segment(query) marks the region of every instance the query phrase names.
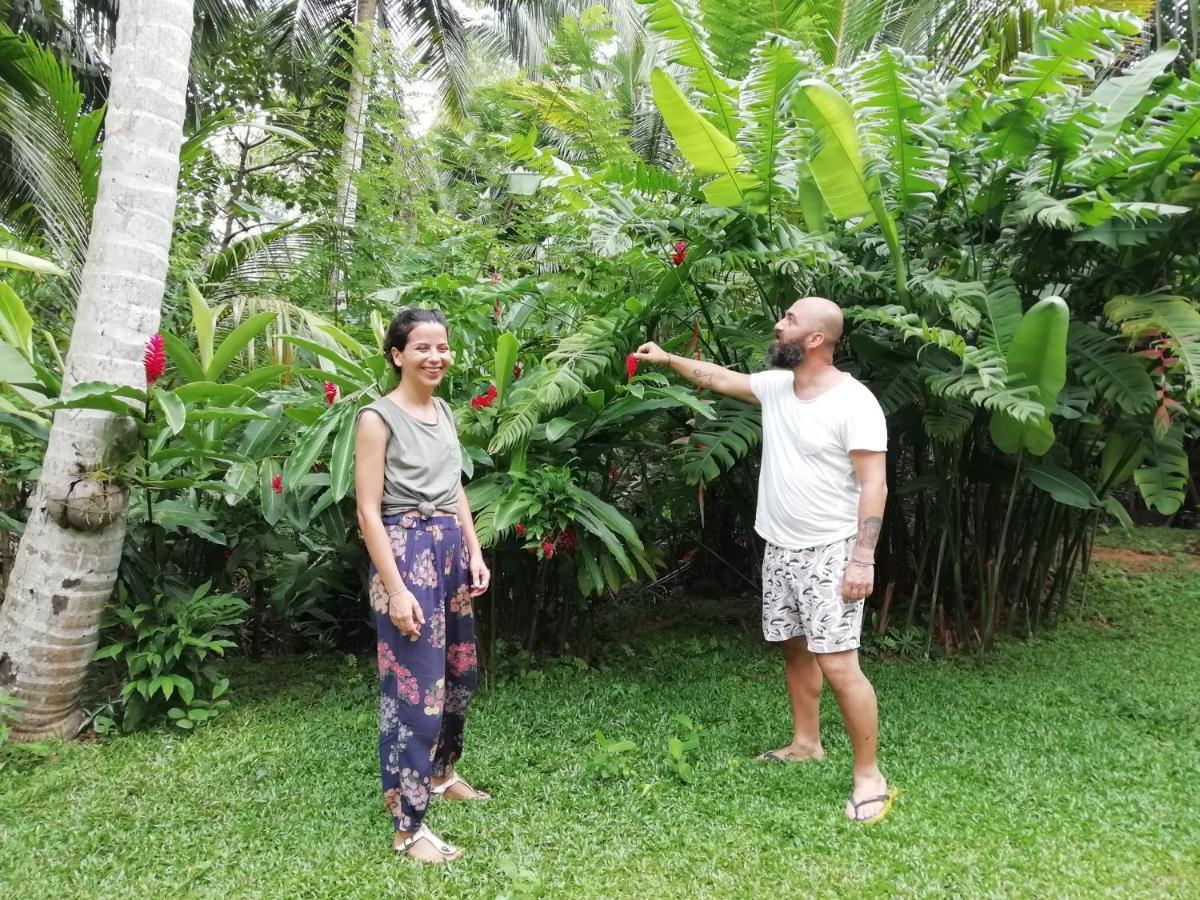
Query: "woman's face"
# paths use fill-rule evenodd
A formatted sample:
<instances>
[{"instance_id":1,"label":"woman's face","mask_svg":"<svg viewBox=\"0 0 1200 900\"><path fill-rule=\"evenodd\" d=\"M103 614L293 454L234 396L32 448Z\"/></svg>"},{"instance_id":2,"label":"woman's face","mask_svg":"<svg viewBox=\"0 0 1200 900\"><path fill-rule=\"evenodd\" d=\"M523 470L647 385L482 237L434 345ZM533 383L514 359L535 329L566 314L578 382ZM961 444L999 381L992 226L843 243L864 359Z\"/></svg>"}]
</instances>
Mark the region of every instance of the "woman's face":
<instances>
[{"instance_id":1,"label":"woman's face","mask_svg":"<svg viewBox=\"0 0 1200 900\"><path fill-rule=\"evenodd\" d=\"M451 353L446 329L441 324L423 322L416 325L409 333L403 350L392 348L393 361L400 367L402 380L413 380L433 389L439 385L451 363Z\"/></svg>"}]
</instances>

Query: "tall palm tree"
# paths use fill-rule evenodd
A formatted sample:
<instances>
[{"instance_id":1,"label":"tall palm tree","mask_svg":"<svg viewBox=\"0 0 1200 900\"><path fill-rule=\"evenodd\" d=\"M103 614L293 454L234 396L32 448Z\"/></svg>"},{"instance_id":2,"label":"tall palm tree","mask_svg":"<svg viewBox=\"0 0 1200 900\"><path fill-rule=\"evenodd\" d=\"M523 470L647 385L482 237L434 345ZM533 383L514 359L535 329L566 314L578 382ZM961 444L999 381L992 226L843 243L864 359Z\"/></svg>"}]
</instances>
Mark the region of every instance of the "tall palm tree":
<instances>
[{"instance_id":1,"label":"tall palm tree","mask_svg":"<svg viewBox=\"0 0 1200 900\"><path fill-rule=\"evenodd\" d=\"M63 379L63 389L97 380L137 388L146 387L143 355L147 338L158 330L175 206L193 20L193 0L124 0L117 23L104 154L75 321ZM100 615L113 589L124 538L129 492L114 475L138 437L131 418L97 410L61 409L56 412L30 514L0 611L0 686L24 704L18 732L21 736L72 735L80 723L78 700L85 672L98 640Z\"/></svg>"}]
</instances>

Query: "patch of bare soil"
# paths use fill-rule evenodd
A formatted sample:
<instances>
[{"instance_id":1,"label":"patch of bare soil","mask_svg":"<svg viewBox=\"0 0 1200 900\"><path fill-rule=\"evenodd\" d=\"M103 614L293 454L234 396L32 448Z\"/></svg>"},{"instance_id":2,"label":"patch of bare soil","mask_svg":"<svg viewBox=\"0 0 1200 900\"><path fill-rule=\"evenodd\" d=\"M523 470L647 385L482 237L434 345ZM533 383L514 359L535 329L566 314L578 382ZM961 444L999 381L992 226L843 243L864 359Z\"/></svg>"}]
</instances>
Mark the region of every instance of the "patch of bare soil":
<instances>
[{"instance_id":1,"label":"patch of bare soil","mask_svg":"<svg viewBox=\"0 0 1200 900\"><path fill-rule=\"evenodd\" d=\"M1093 552L1093 559L1133 573L1160 572L1174 567L1185 566L1191 568L1200 568L1200 555L1190 554L1182 555L1148 552L1125 548L1113 547L1096 547Z\"/></svg>"}]
</instances>

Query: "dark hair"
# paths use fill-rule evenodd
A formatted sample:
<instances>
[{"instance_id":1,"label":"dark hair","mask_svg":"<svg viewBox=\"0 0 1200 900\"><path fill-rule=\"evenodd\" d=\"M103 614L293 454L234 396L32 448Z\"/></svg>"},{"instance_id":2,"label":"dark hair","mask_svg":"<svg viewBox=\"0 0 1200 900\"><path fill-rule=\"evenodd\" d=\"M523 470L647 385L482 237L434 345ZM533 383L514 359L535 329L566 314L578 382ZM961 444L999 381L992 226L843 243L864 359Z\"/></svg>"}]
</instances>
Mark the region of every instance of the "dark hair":
<instances>
[{"instance_id":1,"label":"dark hair","mask_svg":"<svg viewBox=\"0 0 1200 900\"><path fill-rule=\"evenodd\" d=\"M399 377L400 369L395 363L392 354L393 349L404 350L409 334L418 324L427 323L437 324L449 331L445 317L440 309L407 308L400 311L393 319L386 334L383 344L383 350L385 357Z\"/></svg>"}]
</instances>

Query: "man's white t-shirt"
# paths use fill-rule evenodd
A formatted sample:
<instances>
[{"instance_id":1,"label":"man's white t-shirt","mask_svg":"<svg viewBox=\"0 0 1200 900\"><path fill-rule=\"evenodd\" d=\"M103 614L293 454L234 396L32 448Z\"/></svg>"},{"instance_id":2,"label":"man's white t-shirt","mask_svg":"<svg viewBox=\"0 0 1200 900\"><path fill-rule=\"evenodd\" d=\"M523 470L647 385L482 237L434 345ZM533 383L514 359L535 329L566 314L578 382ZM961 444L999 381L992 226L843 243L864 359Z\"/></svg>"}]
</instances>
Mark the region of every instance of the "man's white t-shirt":
<instances>
[{"instance_id":1,"label":"man's white t-shirt","mask_svg":"<svg viewBox=\"0 0 1200 900\"><path fill-rule=\"evenodd\" d=\"M870 390L847 373L841 381L812 400L801 400L795 395L791 370L767 370L750 375L751 389L762 405L763 449L757 501L756 532L768 542L787 549L797 550L835 543L857 535L860 488L849 454L851 450L887 451L886 421L882 409Z\"/></svg>"}]
</instances>

